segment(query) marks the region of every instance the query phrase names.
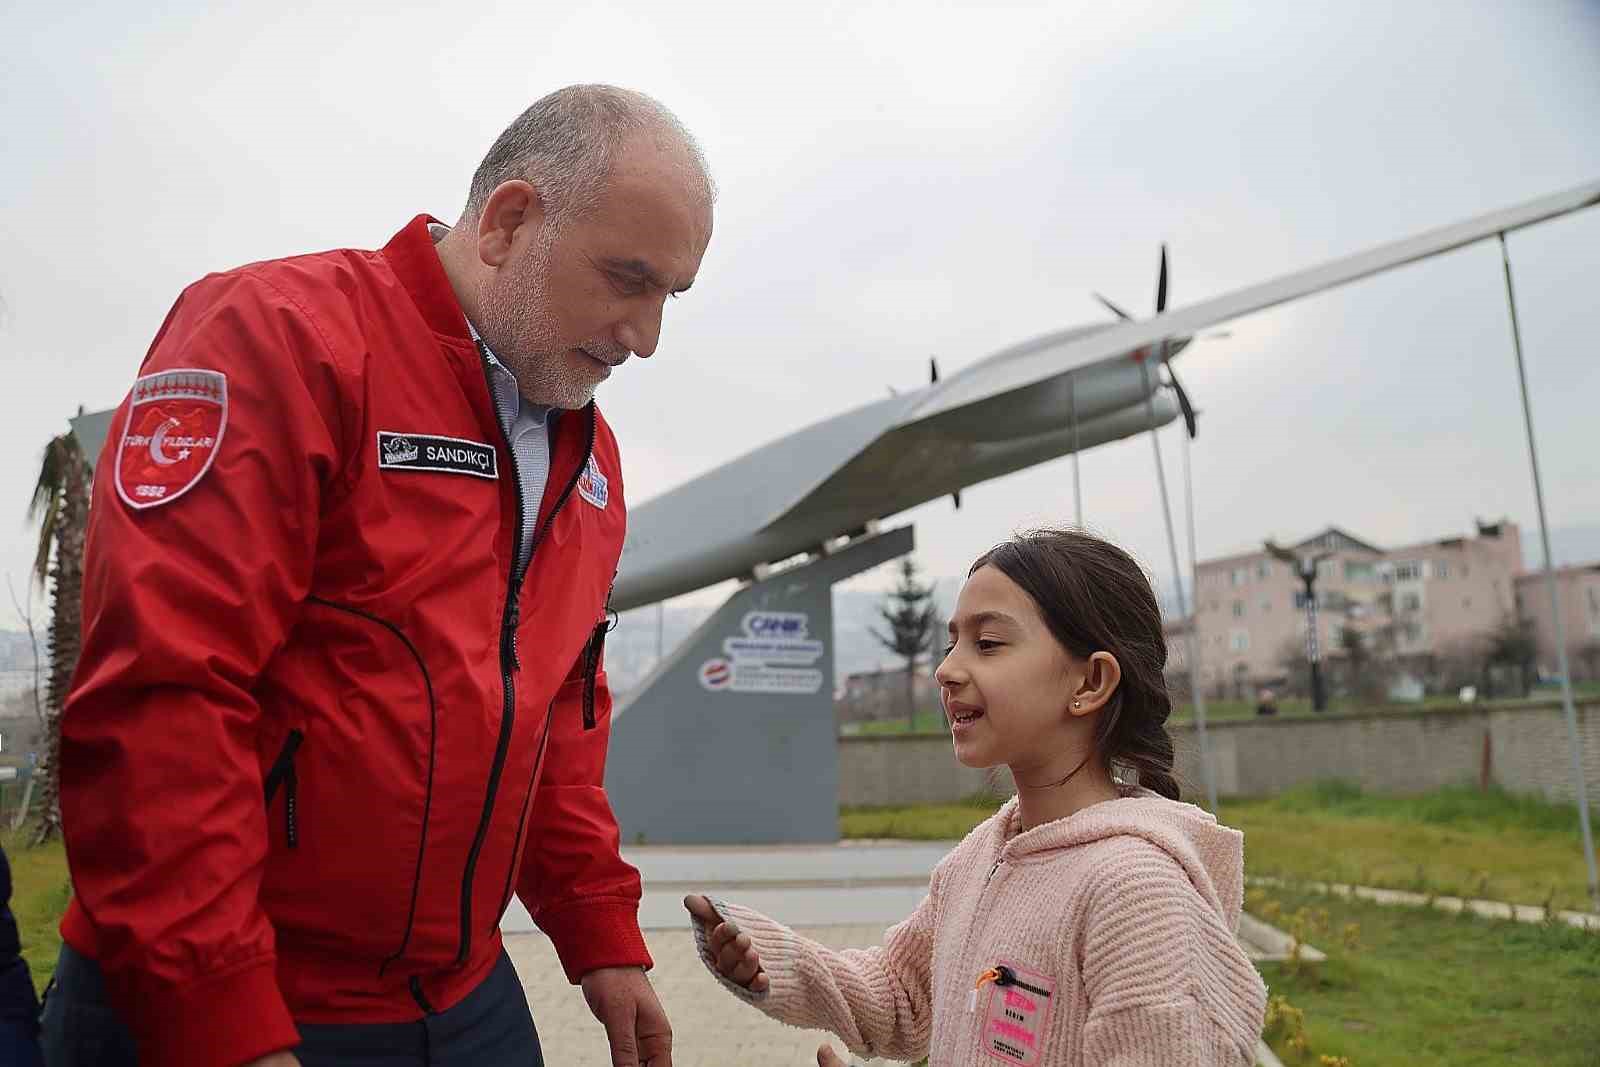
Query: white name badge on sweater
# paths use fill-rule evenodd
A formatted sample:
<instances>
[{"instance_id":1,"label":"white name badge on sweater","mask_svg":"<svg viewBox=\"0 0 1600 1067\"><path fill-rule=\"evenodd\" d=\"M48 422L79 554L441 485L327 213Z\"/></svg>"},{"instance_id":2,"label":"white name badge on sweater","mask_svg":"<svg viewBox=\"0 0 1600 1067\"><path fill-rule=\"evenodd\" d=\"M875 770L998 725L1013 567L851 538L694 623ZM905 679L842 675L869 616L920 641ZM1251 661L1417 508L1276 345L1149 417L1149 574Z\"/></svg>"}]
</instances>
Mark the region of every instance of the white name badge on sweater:
<instances>
[{"instance_id":1,"label":"white name badge on sweater","mask_svg":"<svg viewBox=\"0 0 1600 1067\"><path fill-rule=\"evenodd\" d=\"M1043 1053L1056 983L1046 976L1026 970L1007 960L999 960L996 967L1001 975L989 984L988 1001L982 1024L982 1048L988 1056L1004 1063L1032 1067L1040 1062Z\"/></svg>"}]
</instances>

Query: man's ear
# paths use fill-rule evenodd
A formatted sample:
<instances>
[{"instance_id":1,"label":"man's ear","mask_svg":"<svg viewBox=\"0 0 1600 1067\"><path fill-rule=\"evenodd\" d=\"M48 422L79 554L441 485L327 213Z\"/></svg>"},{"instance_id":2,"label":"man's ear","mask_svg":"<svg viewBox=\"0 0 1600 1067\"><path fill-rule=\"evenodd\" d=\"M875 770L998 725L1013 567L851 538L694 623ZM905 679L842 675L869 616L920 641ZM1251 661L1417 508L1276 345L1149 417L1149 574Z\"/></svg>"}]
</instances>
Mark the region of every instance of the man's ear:
<instances>
[{"instance_id":1,"label":"man's ear","mask_svg":"<svg viewBox=\"0 0 1600 1067\"><path fill-rule=\"evenodd\" d=\"M545 221L544 203L536 187L525 180L513 179L502 183L490 194L477 221L477 247L480 260L487 266L498 268L509 260L520 243L525 245L542 227Z\"/></svg>"}]
</instances>

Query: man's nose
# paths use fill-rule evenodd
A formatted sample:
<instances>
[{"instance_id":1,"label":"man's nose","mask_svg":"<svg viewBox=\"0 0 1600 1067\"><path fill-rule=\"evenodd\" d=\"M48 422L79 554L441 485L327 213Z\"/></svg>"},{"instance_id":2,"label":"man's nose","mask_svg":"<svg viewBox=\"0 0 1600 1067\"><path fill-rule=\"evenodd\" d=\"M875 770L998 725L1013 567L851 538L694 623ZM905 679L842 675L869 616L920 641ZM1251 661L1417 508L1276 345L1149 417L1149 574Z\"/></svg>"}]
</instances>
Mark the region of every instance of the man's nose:
<instances>
[{"instance_id":1,"label":"man's nose","mask_svg":"<svg viewBox=\"0 0 1600 1067\"><path fill-rule=\"evenodd\" d=\"M650 301L644 308L624 319L617 327L616 340L640 358L650 358L658 346L662 322L663 301Z\"/></svg>"}]
</instances>

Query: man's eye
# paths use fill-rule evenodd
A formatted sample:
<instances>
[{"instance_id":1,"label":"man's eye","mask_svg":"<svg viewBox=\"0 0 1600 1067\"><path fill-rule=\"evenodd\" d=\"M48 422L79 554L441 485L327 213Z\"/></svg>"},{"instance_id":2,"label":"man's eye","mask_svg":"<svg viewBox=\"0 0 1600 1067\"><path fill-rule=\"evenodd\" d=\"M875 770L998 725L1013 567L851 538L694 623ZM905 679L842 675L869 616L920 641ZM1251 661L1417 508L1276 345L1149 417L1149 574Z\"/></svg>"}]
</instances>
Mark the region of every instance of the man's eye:
<instances>
[{"instance_id":1,"label":"man's eye","mask_svg":"<svg viewBox=\"0 0 1600 1067\"><path fill-rule=\"evenodd\" d=\"M637 295L643 291L644 287L643 282L638 279L621 275L613 274L611 280L619 292L629 296Z\"/></svg>"}]
</instances>

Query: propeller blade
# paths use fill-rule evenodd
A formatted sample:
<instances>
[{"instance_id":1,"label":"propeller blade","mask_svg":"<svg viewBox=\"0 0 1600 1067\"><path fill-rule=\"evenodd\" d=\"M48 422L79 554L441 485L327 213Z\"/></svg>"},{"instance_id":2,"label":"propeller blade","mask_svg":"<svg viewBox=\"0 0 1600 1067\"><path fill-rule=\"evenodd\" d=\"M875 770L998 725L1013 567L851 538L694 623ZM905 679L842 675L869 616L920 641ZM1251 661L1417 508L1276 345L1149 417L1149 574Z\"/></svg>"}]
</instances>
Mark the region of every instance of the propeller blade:
<instances>
[{"instance_id":1,"label":"propeller blade","mask_svg":"<svg viewBox=\"0 0 1600 1067\"><path fill-rule=\"evenodd\" d=\"M1156 313L1160 315L1165 309L1167 300L1168 282L1168 269L1167 250L1164 241L1161 245L1157 295L1156 302Z\"/></svg>"},{"instance_id":2,"label":"propeller blade","mask_svg":"<svg viewBox=\"0 0 1600 1067\"><path fill-rule=\"evenodd\" d=\"M939 381L939 375L936 358L930 357L929 363L930 367L930 383L936 383Z\"/></svg>"},{"instance_id":3,"label":"propeller blade","mask_svg":"<svg viewBox=\"0 0 1600 1067\"><path fill-rule=\"evenodd\" d=\"M1092 294L1098 301L1116 315L1119 319L1127 321L1132 320L1132 316L1124 310L1102 295L1096 292Z\"/></svg>"},{"instance_id":4,"label":"propeller blade","mask_svg":"<svg viewBox=\"0 0 1600 1067\"><path fill-rule=\"evenodd\" d=\"M1188 435L1191 440L1195 439L1197 435L1197 413L1169 361L1165 364L1170 383L1177 397Z\"/></svg>"}]
</instances>

